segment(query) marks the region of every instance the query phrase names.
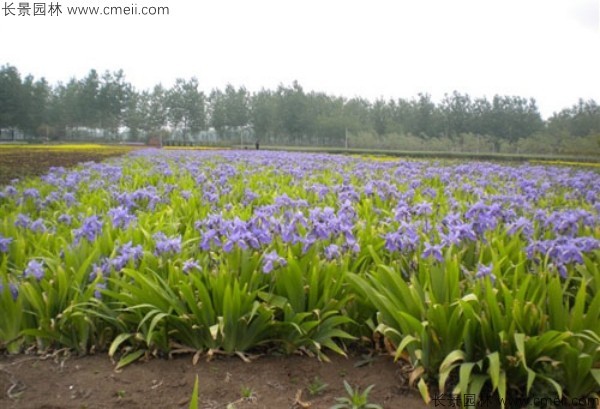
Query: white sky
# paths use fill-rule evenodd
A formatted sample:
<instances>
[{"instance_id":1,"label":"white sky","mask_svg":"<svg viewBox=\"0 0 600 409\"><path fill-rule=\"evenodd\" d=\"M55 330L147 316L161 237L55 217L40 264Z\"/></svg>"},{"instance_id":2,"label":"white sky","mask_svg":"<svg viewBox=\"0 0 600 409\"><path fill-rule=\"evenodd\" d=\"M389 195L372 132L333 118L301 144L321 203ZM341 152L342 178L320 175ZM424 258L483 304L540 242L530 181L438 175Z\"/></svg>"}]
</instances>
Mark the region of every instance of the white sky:
<instances>
[{"instance_id":1,"label":"white sky","mask_svg":"<svg viewBox=\"0 0 600 409\"><path fill-rule=\"evenodd\" d=\"M372 100L379 98L411 98L422 92L429 92L436 101L454 90L488 98L497 93L535 98L544 117L575 103L579 97L600 101L600 0L319 0L53 0L61 5L61 16L8 16L0 9L0 64L14 64L23 75L45 76L52 84L74 77L81 78L93 67L99 71L123 69L127 79L139 89L149 88L158 83L169 86L179 77L197 77L204 92L227 84L242 85L253 91L298 81L307 90L315 90L348 97L362 96ZM169 6L169 16L66 16L66 6ZM11 1L0 0L0 8ZM12 0L16 6L22 0Z\"/></svg>"}]
</instances>

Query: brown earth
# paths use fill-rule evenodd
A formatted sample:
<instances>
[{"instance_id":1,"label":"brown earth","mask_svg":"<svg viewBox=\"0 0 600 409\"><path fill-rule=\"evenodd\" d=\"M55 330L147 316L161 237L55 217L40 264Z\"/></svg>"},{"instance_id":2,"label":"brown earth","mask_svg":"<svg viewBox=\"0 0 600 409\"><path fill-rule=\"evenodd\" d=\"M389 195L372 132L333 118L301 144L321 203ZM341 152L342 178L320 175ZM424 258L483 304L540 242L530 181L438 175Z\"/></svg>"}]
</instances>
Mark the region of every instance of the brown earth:
<instances>
[{"instance_id":1,"label":"brown earth","mask_svg":"<svg viewBox=\"0 0 600 409\"><path fill-rule=\"evenodd\" d=\"M0 186L10 183L13 179L17 178L21 179L31 176L38 176L47 172L50 167L55 166L72 167L82 162L93 161L98 162L110 157L123 155L133 149L125 146L104 147L100 149L86 149L76 150L36 147L3 146L0 150Z\"/></svg>"},{"instance_id":2,"label":"brown earth","mask_svg":"<svg viewBox=\"0 0 600 409\"><path fill-rule=\"evenodd\" d=\"M369 402L379 404L386 408L422 409L427 407L416 392L406 386L406 371L389 356L380 356L366 360L360 357L346 358L332 355L330 363L319 362L316 358L296 357L263 356L248 364L236 357L219 357L209 361L202 359L194 366L190 355L171 359L153 359L132 364L117 372L107 355L79 357L60 356L46 357L19 355L14 356L0 356L0 407L4 409L21 408L59 409L124 408L187 408L192 394L195 377L199 377L199 407L206 409L240 409L329 408L336 403L336 398L347 396L343 386L344 379L361 390L372 384L376 385L369 395ZM310 392L311 386L327 384L320 393Z\"/></svg>"}]
</instances>

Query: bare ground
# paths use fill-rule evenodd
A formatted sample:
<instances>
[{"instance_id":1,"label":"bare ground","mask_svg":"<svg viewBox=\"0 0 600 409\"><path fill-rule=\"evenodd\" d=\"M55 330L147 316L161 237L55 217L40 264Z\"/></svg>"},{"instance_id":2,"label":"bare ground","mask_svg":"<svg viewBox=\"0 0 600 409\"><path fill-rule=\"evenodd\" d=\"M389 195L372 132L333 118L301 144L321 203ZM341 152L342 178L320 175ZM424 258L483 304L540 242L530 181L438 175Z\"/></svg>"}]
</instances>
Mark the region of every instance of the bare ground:
<instances>
[{"instance_id":1,"label":"bare ground","mask_svg":"<svg viewBox=\"0 0 600 409\"><path fill-rule=\"evenodd\" d=\"M68 149L62 150L58 149L52 150L42 148L22 147L18 145L12 146L5 146L0 149L0 186L10 183L14 178L22 179L26 177L42 175L47 172L50 167L55 166L71 167L83 162L92 161L99 162L108 158L122 155L134 149L130 147L107 147L103 149L77 150L69 151Z\"/></svg>"},{"instance_id":2,"label":"bare ground","mask_svg":"<svg viewBox=\"0 0 600 409\"><path fill-rule=\"evenodd\" d=\"M331 363L325 363L313 358L297 356L286 357L264 356L248 364L236 357L221 357L208 361L202 359L194 366L190 356L168 359L154 359L133 364L117 372L114 365L106 355L79 357L58 356L48 357L19 355L15 356L0 356L0 407L4 409L15 408L63 409L104 408L188 408L196 374L199 379L199 406L206 409L285 408L329 408L336 403L334 398L346 396L342 380L346 380L353 386L359 386L361 391L371 384L375 385L369 396L369 402L381 404L384 408L422 409L427 407L415 391L407 387L405 370L388 356L380 356L366 360L360 357L345 358L340 356L331 356ZM320 393L310 392L310 386L328 384Z\"/></svg>"}]
</instances>

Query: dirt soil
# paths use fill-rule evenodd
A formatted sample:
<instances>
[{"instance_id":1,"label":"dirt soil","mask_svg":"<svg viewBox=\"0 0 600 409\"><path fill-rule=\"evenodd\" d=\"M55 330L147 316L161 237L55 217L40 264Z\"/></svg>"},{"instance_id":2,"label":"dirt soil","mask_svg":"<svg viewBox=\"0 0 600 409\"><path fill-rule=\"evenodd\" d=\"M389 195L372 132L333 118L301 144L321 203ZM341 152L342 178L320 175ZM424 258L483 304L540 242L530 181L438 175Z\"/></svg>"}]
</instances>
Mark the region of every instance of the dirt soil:
<instances>
[{"instance_id":1,"label":"dirt soil","mask_svg":"<svg viewBox=\"0 0 600 409\"><path fill-rule=\"evenodd\" d=\"M72 167L82 162L93 161L99 162L110 157L123 155L133 149L129 147L117 147L101 149L79 150L49 150L42 147L38 148L22 147L16 145L14 146L6 146L0 149L0 187L9 183L16 178L20 179L31 176L37 176L46 173L50 167L55 166Z\"/></svg>"},{"instance_id":2,"label":"dirt soil","mask_svg":"<svg viewBox=\"0 0 600 409\"><path fill-rule=\"evenodd\" d=\"M288 357L264 356L248 364L235 357L219 357L209 361L202 359L194 366L190 355L171 359L153 359L132 364L117 372L107 355L79 357L43 357L24 355L0 356L0 407L4 409L17 408L59 409L66 408L188 408L196 375L199 379L199 407L207 409L282 408L329 408L336 403L335 398L347 396L343 386L343 379L361 390L374 383L368 402L381 404L384 408L422 409L426 407L416 391L406 386L406 372L387 355L365 360L361 357L347 358L332 355L330 363L320 362L314 358L296 356ZM310 392L311 386L327 384L320 392Z\"/></svg>"}]
</instances>

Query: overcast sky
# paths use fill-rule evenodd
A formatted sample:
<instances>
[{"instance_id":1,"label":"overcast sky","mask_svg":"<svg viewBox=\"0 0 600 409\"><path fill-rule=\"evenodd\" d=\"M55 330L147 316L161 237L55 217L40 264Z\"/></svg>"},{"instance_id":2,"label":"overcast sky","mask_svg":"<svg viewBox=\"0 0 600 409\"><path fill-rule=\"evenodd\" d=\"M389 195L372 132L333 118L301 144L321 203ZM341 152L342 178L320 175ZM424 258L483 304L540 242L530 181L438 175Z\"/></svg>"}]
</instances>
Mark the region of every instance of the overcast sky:
<instances>
[{"instance_id":1,"label":"overcast sky","mask_svg":"<svg viewBox=\"0 0 600 409\"><path fill-rule=\"evenodd\" d=\"M253 91L298 81L307 90L315 90L348 97L361 96L368 98L411 98L422 92L429 92L436 101L453 90L490 98L497 93L535 98L544 117L573 104L580 98L600 100L600 0L375 0L364 1L344 0L57 0L63 13L58 16L5 16L6 10L0 11L0 64L13 64L23 73L46 78L52 83L85 76L92 67L100 71L123 69L127 79L139 89L149 88L158 83L169 86L179 77L197 77L204 92L230 83L244 86ZM134 4L140 9L146 6L169 6L169 16L99 16L67 15L67 6L130 6ZM11 3L0 0L2 8Z\"/></svg>"}]
</instances>

